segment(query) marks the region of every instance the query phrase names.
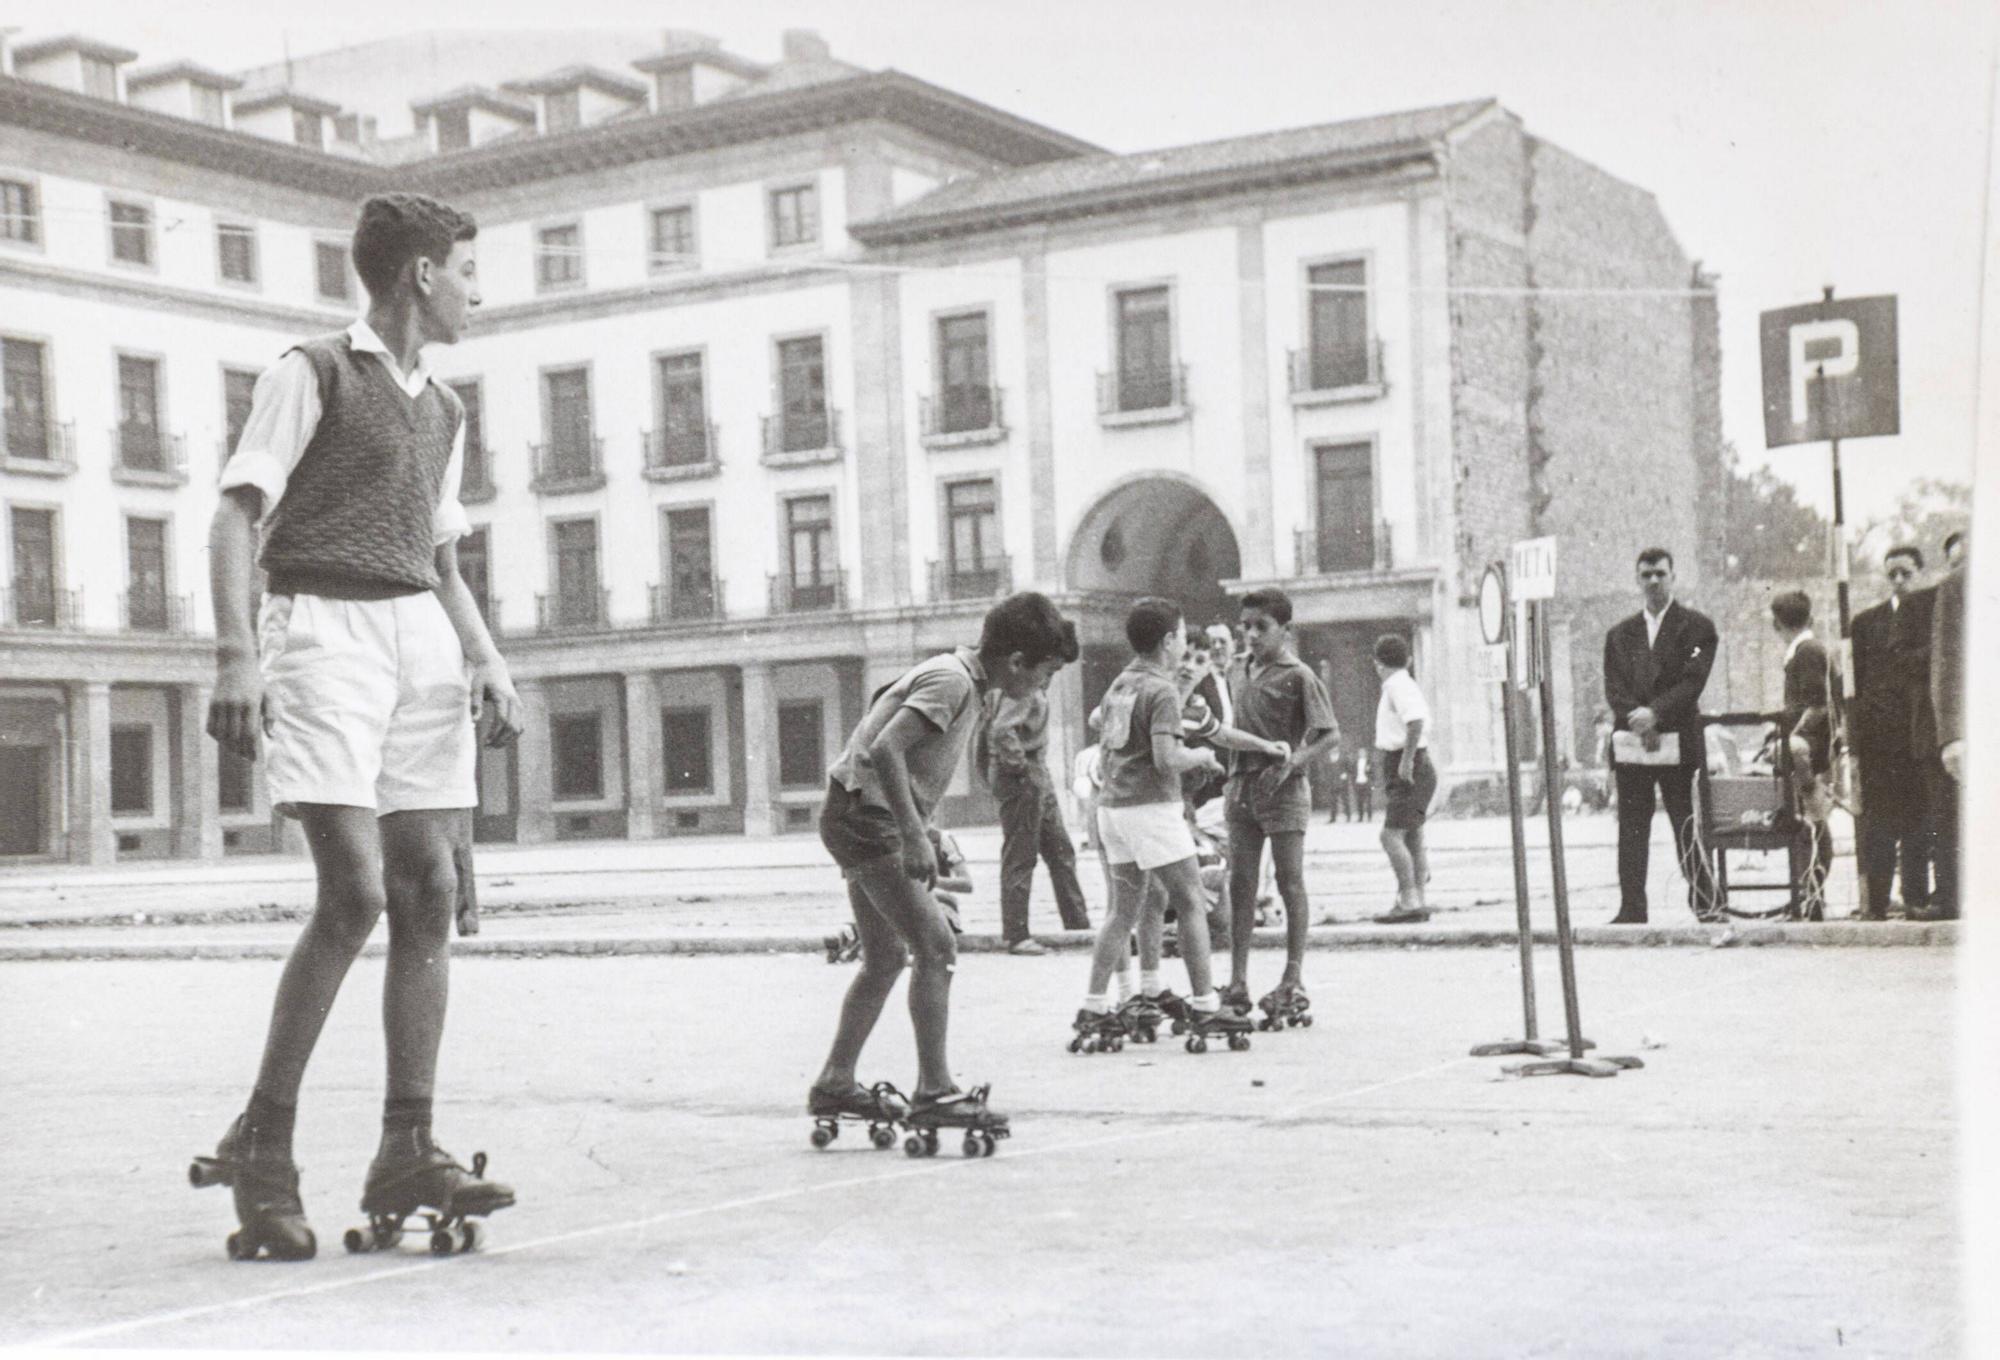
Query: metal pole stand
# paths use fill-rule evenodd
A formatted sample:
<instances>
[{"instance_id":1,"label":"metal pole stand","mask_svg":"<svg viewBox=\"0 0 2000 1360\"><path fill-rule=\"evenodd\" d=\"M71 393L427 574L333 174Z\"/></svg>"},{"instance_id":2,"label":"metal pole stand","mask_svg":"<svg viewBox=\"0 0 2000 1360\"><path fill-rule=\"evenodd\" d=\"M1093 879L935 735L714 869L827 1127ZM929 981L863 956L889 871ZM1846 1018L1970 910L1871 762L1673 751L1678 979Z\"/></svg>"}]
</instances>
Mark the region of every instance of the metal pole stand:
<instances>
[{"instance_id":1,"label":"metal pole stand","mask_svg":"<svg viewBox=\"0 0 2000 1360\"><path fill-rule=\"evenodd\" d=\"M1554 714L1551 644L1544 604L1531 603L1531 629L1540 664L1539 685L1544 798L1549 827L1552 882L1568 1044L1568 1057L1506 1065L1503 1070L1513 1076L1570 1075L1613 1077L1621 1070L1642 1068L1644 1063L1636 1057L1614 1056L1584 1057L1589 1042L1582 1037L1567 895L1566 869L1561 822L1561 803Z\"/></svg>"}]
</instances>

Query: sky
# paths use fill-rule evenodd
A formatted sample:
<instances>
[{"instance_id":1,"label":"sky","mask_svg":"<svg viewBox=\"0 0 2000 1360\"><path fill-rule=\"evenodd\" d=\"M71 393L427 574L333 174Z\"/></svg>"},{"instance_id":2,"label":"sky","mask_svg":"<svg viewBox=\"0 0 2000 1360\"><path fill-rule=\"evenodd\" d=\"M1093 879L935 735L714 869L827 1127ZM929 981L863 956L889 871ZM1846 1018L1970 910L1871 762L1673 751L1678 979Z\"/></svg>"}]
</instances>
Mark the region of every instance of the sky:
<instances>
[{"instance_id":1,"label":"sky","mask_svg":"<svg viewBox=\"0 0 2000 1360\"><path fill-rule=\"evenodd\" d=\"M895 68L1117 151L1133 151L1493 95L1530 131L1654 193L1686 252L1720 277L1724 431L1749 465L1767 462L1822 510L1832 501L1827 447L1763 448L1757 313L1818 299L1827 284L1841 296L1898 295L1902 434L1842 444L1848 522L1888 513L1916 479L1973 480L1980 299L1995 65L1995 8L1956 0L1856 4L1847 0L1365 0L1068 0L1061 4L955 0L673 0L570 0L560 10L569 25L699 28L749 57L775 59L785 28L816 28L840 58L869 69ZM147 62L180 55L231 70L423 27L550 27L548 4L487 0L476 6L344 0L340 7L236 0L170 11L155 0L13 0L6 21L33 32L84 31L139 49Z\"/></svg>"}]
</instances>

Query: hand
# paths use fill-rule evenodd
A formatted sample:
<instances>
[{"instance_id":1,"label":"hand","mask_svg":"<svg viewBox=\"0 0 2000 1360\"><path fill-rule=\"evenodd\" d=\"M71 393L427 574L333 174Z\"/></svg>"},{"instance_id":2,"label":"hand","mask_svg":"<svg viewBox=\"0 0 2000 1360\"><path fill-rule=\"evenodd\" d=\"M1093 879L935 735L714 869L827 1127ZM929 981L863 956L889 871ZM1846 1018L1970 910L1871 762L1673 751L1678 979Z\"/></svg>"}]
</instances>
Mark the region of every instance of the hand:
<instances>
[{"instance_id":1,"label":"hand","mask_svg":"<svg viewBox=\"0 0 2000 1360\"><path fill-rule=\"evenodd\" d=\"M1649 752L1656 752L1661 746L1661 736L1657 731L1650 728L1641 734L1642 747Z\"/></svg>"},{"instance_id":2,"label":"hand","mask_svg":"<svg viewBox=\"0 0 2000 1360\"><path fill-rule=\"evenodd\" d=\"M1197 759L1196 770L1212 774L1224 774L1224 768L1217 753L1212 749L1204 747L1196 750L1195 754Z\"/></svg>"},{"instance_id":3,"label":"hand","mask_svg":"<svg viewBox=\"0 0 2000 1360\"><path fill-rule=\"evenodd\" d=\"M1289 743L1281 740L1267 742L1264 749L1265 754L1281 762L1288 762L1292 753Z\"/></svg>"},{"instance_id":4,"label":"hand","mask_svg":"<svg viewBox=\"0 0 2000 1360\"><path fill-rule=\"evenodd\" d=\"M470 681L472 718L477 730L483 714L487 715L485 744L494 748L510 744L518 738L524 726L522 707L505 663L497 657L474 666Z\"/></svg>"},{"instance_id":5,"label":"hand","mask_svg":"<svg viewBox=\"0 0 2000 1360\"><path fill-rule=\"evenodd\" d=\"M902 846L900 861L906 876L929 887L934 884L938 875L938 867L934 849L926 833L919 827L913 835L906 829L901 836Z\"/></svg>"},{"instance_id":6,"label":"hand","mask_svg":"<svg viewBox=\"0 0 2000 1360\"><path fill-rule=\"evenodd\" d=\"M1401 781L1407 783L1414 783L1415 773L1415 748L1406 748L1399 762L1399 769L1398 776Z\"/></svg>"},{"instance_id":7,"label":"hand","mask_svg":"<svg viewBox=\"0 0 2000 1360\"><path fill-rule=\"evenodd\" d=\"M224 749L244 759L254 760L258 757L264 718L263 688L260 670L254 657L242 656L218 659L216 687L209 708L206 731Z\"/></svg>"},{"instance_id":8,"label":"hand","mask_svg":"<svg viewBox=\"0 0 2000 1360\"><path fill-rule=\"evenodd\" d=\"M1950 777L1957 783L1963 783L1964 741L1960 738L1945 745L1940 752L1940 757Z\"/></svg>"},{"instance_id":9,"label":"hand","mask_svg":"<svg viewBox=\"0 0 2000 1360\"><path fill-rule=\"evenodd\" d=\"M1648 707L1634 708L1628 717L1628 728L1643 737L1655 731L1657 724L1657 715Z\"/></svg>"}]
</instances>

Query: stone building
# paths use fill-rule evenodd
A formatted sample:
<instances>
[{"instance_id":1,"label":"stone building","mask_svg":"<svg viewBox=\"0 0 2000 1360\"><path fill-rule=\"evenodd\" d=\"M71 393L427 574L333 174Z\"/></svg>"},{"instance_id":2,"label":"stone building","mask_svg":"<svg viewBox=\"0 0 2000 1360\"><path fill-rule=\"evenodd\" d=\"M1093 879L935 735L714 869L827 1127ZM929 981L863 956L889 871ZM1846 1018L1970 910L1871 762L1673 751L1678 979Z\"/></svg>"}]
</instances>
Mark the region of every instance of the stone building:
<instances>
[{"instance_id":1,"label":"stone building","mask_svg":"<svg viewBox=\"0 0 2000 1360\"><path fill-rule=\"evenodd\" d=\"M130 69L137 55L95 39L0 37L0 336L5 362L0 538L13 572L0 627L0 856L214 855L275 840L257 769L220 760L200 731L212 670L204 549L214 483L259 372L298 337L339 328L364 302L345 255L357 201L392 186L444 196L478 215L483 304L468 339L435 355L472 415L462 561L531 709L521 745L481 764L481 836L516 841L806 828L830 758L870 692L923 652L975 636L983 608L1012 588L1046 589L1081 622L1088 654L1053 687L1058 759L1081 741L1082 715L1121 662L1123 604L1139 592L1178 596L1200 623L1252 585L1283 585L1347 732L1372 733L1374 636L1405 633L1440 716L1436 750L1448 772L1498 764L1497 702L1475 670L1477 577L1516 537L1555 534L1564 556L1563 681L1587 730L1602 619L1631 602L1631 555L1654 540L1683 549L1682 582L1699 590L1719 456L1714 295L1647 194L1534 137L1488 100L1122 156L902 74L850 67L802 32L768 65L677 31L630 38L432 34L227 75L183 62ZM964 776L947 816L979 816L985 799Z\"/></svg>"}]
</instances>

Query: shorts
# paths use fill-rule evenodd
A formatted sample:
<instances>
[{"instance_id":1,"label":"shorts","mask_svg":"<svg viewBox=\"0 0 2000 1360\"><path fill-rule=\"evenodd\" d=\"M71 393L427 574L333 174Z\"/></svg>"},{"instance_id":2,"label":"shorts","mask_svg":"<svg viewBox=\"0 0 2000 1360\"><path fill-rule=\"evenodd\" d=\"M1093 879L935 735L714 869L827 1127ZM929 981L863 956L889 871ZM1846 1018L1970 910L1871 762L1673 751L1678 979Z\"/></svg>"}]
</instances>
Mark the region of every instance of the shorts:
<instances>
[{"instance_id":1,"label":"shorts","mask_svg":"<svg viewBox=\"0 0 2000 1360\"><path fill-rule=\"evenodd\" d=\"M297 816L296 805L313 803L369 808L381 816L401 811L476 808L476 736L470 713L470 686L459 638L436 595L428 591L378 600L345 600L305 594L266 596L259 616L259 656L265 691L267 775L272 801L281 813Z\"/></svg>"},{"instance_id":2,"label":"shorts","mask_svg":"<svg viewBox=\"0 0 2000 1360\"><path fill-rule=\"evenodd\" d=\"M1398 773L1404 752L1380 750L1385 775L1386 807L1384 829L1409 831L1420 828L1426 820L1429 807L1437 787L1437 775L1427 749L1420 748L1416 754L1414 780L1403 780Z\"/></svg>"},{"instance_id":3,"label":"shorts","mask_svg":"<svg viewBox=\"0 0 2000 1360\"><path fill-rule=\"evenodd\" d=\"M859 796L835 780L830 782L818 823L821 841L843 873L889 858L899 857L902 850L901 836L894 815L886 809L863 801Z\"/></svg>"},{"instance_id":4,"label":"shorts","mask_svg":"<svg viewBox=\"0 0 2000 1360\"><path fill-rule=\"evenodd\" d=\"M1197 850L1180 802L1098 808L1098 829L1110 865L1134 863L1144 872L1195 857Z\"/></svg>"},{"instance_id":5,"label":"shorts","mask_svg":"<svg viewBox=\"0 0 2000 1360\"><path fill-rule=\"evenodd\" d=\"M1308 779L1302 774L1295 775L1272 791L1265 788L1262 776L1265 771L1231 777L1224 791L1225 819L1231 821L1241 820L1252 824L1266 836L1284 832L1305 832L1312 819L1311 788Z\"/></svg>"}]
</instances>

